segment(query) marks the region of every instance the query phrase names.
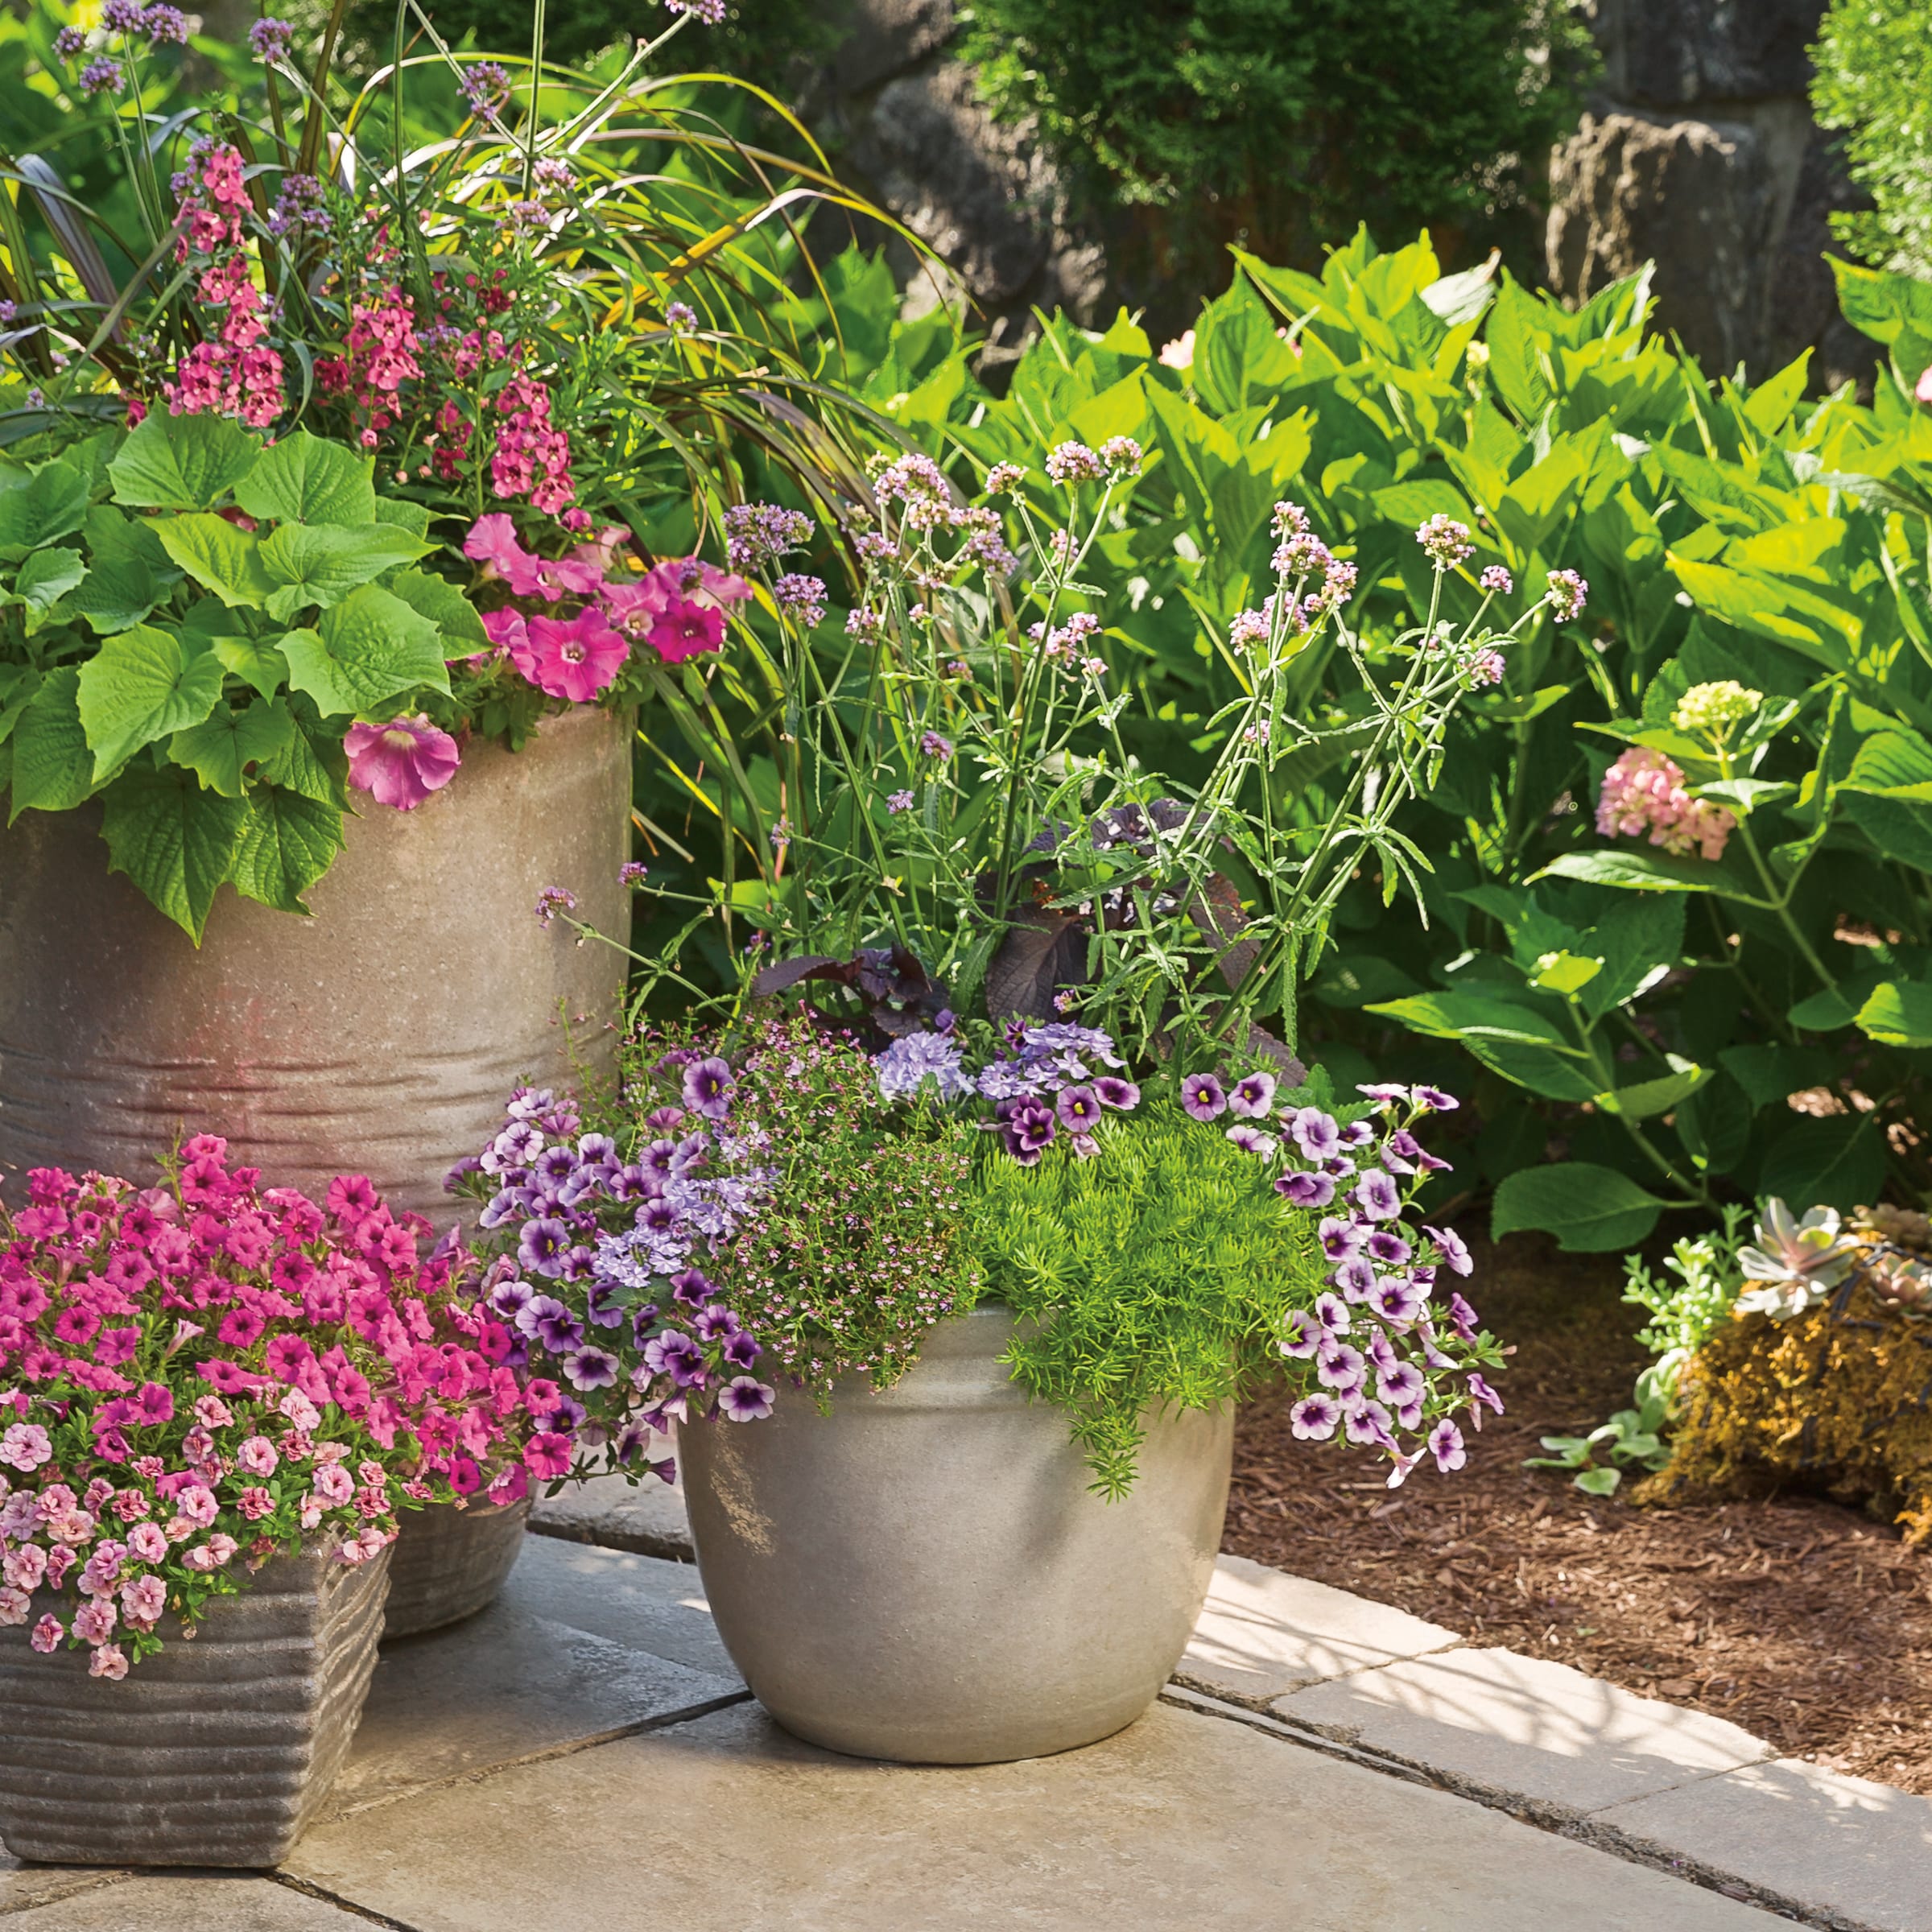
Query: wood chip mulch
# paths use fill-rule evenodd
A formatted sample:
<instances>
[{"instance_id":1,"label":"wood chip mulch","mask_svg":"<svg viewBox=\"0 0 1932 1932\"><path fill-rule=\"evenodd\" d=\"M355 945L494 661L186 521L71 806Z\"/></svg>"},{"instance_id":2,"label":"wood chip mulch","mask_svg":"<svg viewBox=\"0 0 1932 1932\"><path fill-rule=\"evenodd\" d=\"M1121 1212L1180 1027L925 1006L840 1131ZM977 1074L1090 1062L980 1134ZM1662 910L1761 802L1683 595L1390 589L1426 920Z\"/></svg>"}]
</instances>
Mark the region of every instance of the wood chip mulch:
<instances>
[{"instance_id":1,"label":"wood chip mulch","mask_svg":"<svg viewBox=\"0 0 1932 1932\"><path fill-rule=\"evenodd\" d=\"M1932 1795L1932 1546L1908 1550L1893 1528L1827 1500L1791 1495L1764 1501L1647 1509L1582 1494L1562 1472L1525 1469L1541 1435L1583 1435L1630 1402L1632 1379L1648 1359L1632 1338L1642 1315L1620 1302L1620 1269L1612 1261L1562 1256L1537 1237L1516 1237L1484 1253L1469 1293L1491 1330L1517 1347L1501 1386L1509 1411L1472 1439L1469 1466L1450 1478L1420 1468L1393 1495L1378 1458L1293 1440L1284 1400L1263 1399L1241 1414L1225 1549L1389 1604L1453 1629L1472 1643L1553 1658L1633 1690L1730 1719L1793 1757Z\"/></svg>"}]
</instances>

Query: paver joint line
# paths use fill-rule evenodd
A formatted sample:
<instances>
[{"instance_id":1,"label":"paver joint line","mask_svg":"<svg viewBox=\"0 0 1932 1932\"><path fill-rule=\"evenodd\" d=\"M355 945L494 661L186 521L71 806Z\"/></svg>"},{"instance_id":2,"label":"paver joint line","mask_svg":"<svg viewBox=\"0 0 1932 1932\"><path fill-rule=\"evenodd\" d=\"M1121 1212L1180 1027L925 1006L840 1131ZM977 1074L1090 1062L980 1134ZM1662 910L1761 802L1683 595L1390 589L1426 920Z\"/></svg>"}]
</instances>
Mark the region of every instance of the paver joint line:
<instances>
[{"instance_id":1,"label":"paver joint line","mask_svg":"<svg viewBox=\"0 0 1932 1932\"><path fill-rule=\"evenodd\" d=\"M527 1526L527 1533L588 1546L611 1549L625 1554L642 1555L695 1567L695 1554L690 1544L671 1537L605 1530L598 1532L574 1525L532 1520Z\"/></svg>"},{"instance_id":2,"label":"paver joint line","mask_svg":"<svg viewBox=\"0 0 1932 1932\"><path fill-rule=\"evenodd\" d=\"M103 1872L77 1880L70 1889L10 1903L0 1898L0 1917L11 1916L39 1909L130 1880L137 1875L132 1869ZM22 1868L38 1872L52 1871L58 1868L29 1866Z\"/></svg>"},{"instance_id":3,"label":"paver joint line","mask_svg":"<svg viewBox=\"0 0 1932 1932\"><path fill-rule=\"evenodd\" d=\"M419 1932L419 1929L303 1879L276 1870L262 1874L287 1890L312 1898L386 1929L386 1932Z\"/></svg>"}]
</instances>

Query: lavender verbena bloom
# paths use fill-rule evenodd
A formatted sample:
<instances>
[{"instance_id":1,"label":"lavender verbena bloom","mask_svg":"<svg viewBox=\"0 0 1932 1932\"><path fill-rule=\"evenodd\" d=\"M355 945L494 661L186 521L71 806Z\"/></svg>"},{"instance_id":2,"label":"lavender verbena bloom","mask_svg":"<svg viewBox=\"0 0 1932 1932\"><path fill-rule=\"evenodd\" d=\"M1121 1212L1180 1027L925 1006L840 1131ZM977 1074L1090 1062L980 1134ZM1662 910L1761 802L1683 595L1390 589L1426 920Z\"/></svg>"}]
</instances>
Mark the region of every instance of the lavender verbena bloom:
<instances>
[{"instance_id":1,"label":"lavender verbena bloom","mask_svg":"<svg viewBox=\"0 0 1932 1932\"><path fill-rule=\"evenodd\" d=\"M896 815L912 809L915 802L914 792L909 789L902 789L888 795L886 800L888 813Z\"/></svg>"},{"instance_id":2,"label":"lavender verbena bloom","mask_svg":"<svg viewBox=\"0 0 1932 1932\"><path fill-rule=\"evenodd\" d=\"M1467 1461L1463 1439L1459 1430L1452 1420L1444 1417L1430 1431L1427 1439L1429 1451L1434 1456L1439 1471L1446 1475L1464 1467Z\"/></svg>"},{"instance_id":3,"label":"lavender verbena bloom","mask_svg":"<svg viewBox=\"0 0 1932 1932\"><path fill-rule=\"evenodd\" d=\"M122 69L120 62L103 56L89 62L78 76L78 87L84 98L91 99L102 93L118 91L122 83Z\"/></svg>"},{"instance_id":4,"label":"lavender verbena bloom","mask_svg":"<svg viewBox=\"0 0 1932 1932\"><path fill-rule=\"evenodd\" d=\"M926 756L943 761L952 758L955 748L952 741L937 731L928 729L923 733L921 740L921 750Z\"/></svg>"},{"instance_id":5,"label":"lavender verbena bloom","mask_svg":"<svg viewBox=\"0 0 1932 1932\"><path fill-rule=\"evenodd\" d=\"M548 929L559 914L575 911L578 902L574 894L567 888L551 885L541 890L535 903L535 914L540 927Z\"/></svg>"},{"instance_id":6,"label":"lavender verbena bloom","mask_svg":"<svg viewBox=\"0 0 1932 1932\"><path fill-rule=\"evenodd\" d=\"M1228 1099L1220 1080L1210 1072L1186 1075L1181 1084L1181 1105L1191 1118L1203 1123L1212 1121L1228 1108Z\"/></svg>"},{"instance_id":7,"label":"lavender verbena bloom","mask_svg":"<svg viewBox=\"0 0 1932 1932\"><path fill-rule=\"evenodd\" d=\"M1441 1257L1443 1263L1457 1275L1466 1278L1473 1272L1474 1262L1468 1247L1453 1229L1437 1228L1426 1224L1423 1230L1435 1245Z\"/></svg>"},{"instance_id":8,"label":"lavender verbena bloom","mask_svg":"<svg viewBox=\"0 0 1932 1932\"><path fill-rule=\"evenodd\" d=\"M1296 1208L1318 1208L1329 1206L1334 1199L1335 1183L1331 1176L1300 1170L1291 1170L1277 1178L1274 1185L1276 1191Z\"/></svg>"},{"instance_id":9,"label":"lavender verbena bloom","mask_svg":"<svg viewBox=\"0 0 1932 1932\"><path fill-rule=\"evenodd\" d=\"M465 68L459 82L460 92L473 114L484 114L490 113L508 97L511 80L507 69L500 63L490 60L473 63Z\"/></svg>"},{"instance_id":10,"label":"lavender verbena bloom","mask_svg":"<svg viewBox=\"0 0 1932 1932\"><path fill-rule=\"evenodd\" d=\"M615 1385L621 1365L617 1356L595 1347L584 1347L564 1356L563 1365L564 1375L574 1388L584 1392Z\"/></svg>"},{"instance_id":11,"label":"lavender verbena bloom","mask_svg":"<svg viewBox=\"0 0 1932 1932\"><path fill-rule=\"evenodd\" d=\"M188 19L180 9L168 3L148 6L140 16L139 27L147 36L151 48L167 45L185 45L188 36Z\"/></svg>"},{"instance_id":12,"label":"lavender verbena bloom","mask_svg":"<svg viewBox=\"0 0 1932 1932\"><path fill-rule=\"evenodd\" d=\"M939 1099L947 1102L972 1093L975 1084L964 1068L963 1044L954 1037L931 1031L923 1031L897 1038L873 1063L879 1092L888 1100L914 1096L931 1080Z\"/></svg>"},{"instance_id":13,"label":"lavender verbena bloom","mask_svg":"<svg viewBox=\"0 0 1932 1932\"><path fill-rule=\"evenodd\" d=\"M110 32L132 33L138 31L142 23L143 8L141 0L105 0L101 12L101 25Z\"/></svg>"},{"instance_id":14,"label":"lavender verbena bloom","mask_svg":"<svg viewBox=\"0 0 1932 1932\"><path fill-rule=\"evenodd\" d=\"M1332 1438L1342 1418L1340 1406L1326 1396L1314 1393L1294 1403L1290 1412L1292 1434L1296 1439L1320 1441Z\"/></svg>"},{"instance_id":15,"label":"lavender verbena bloom","mask_svg":"<svg viewBox=\"0 0 1932 1932\"><path fill-rule=\"evenodd\" d=\"M72 26L61 27L55 37L54 50L57 56L64 60L70 61L84 50L87 43L88 35L84 29Z\"/></svg>"},{"instance_id":16,"label":"lavender verbena bloom","mask_svg":"<svg viewBox=\"0 0 1932 1932\"><path fill-rule=\"evenodd\" d=\"M1311 1161L1322 1161L1334 1157L1340 1147L1339 1129L1332 1117L1312 1106L1297 1110L1289 1119L1287 1130L1291 1138Z\"/></svg>"},{"instance_id":17,"label":"lavender verbena bloom","mask_svg":"<svg viewBox=\"0 0 1932 1932\"><path fill-rule=\"evenodd\" d=\"M675 14L687 14L704 24L716 27L724 24L727 14L727 0L663 0L666 10Z\"/></svg>"},{"instance_id":18,"label":"lavender verbena bloom","mask_svg":"<svg viewBox=\"0 0 1932 1932\"><path fill-rule=\"evenodd\" d=\"M816 576L790 572L777 579L772 588L773 600L781 612L794 618L804 630L814 629L824 620L828 594L826 584Z\"/></svg>"},{"instance_id":19,"label":"lavender verbena bloom","mask_svg":"<svg viewBox=\"0 0 1932 1932\"><path fill-rule=\"evenodd\" d=\"M989 1062L981 1071L975 1084L980 1097L998 1101L1030 1098L1038 1095L1048 1083L1044 1069L1005 1059Z\"/></svg>"},{"instance_id":20,"label":"lavender verbena bloom","mask_svg":"<svg viewBox=\"0 0 1932 1932\"><path fill-rule=\"evenodd\" d=\"M1474 547L1468 526L1443 513L1436 513L1426 519L1415 532L1415 540L1424 550L1435 569L1443 571L1454 567L1471 555Z\"/></svg>"},{"instance_id":21,"label":"lavender verbena bloom","mask_svg":"<svg viewBox=\"0 0 1932 1932\"><path fill-rule=\"evenodd\" d=\"M696 311L689 304L681 301L674 301L667 305L665 311L666 325L675 332L683 333L696 328L700 320Z\"/></svg>"},{"instance_id":22,"label":"lavender verbena bloom","mask_svg":"<svg viewBox=\"0 0 1932 1932\"><path fill-rule=\"evenodd\" d=\"M1371 1169L1361 1176L1351 1197L1364 1215L1374 1220L1391 1220L1400 1213L1401 1203L1399 1194L1393 1178L1379 1169Z\"/></svg>"},{"instance_id":23,"label":"lavender verbena bloom","mask_svg":"<svg viewBox=\"0 0 1932 1932\"><path fill-rule=\"evenodd\" d=\"M249 44L256 60L267 64L287 57L292 43L294 29L288 22L266 16L254 23L249 32ZM507 87L507 73L504 82Z\"/></svg>"},{"instance_id":24,"label":"lavender verbena bloom","mask_svg":"<svg viewBox=\"0 0 1932 1932\"><path fill-rule=\"evenodd\" d=\"M1263 1156L1271 1156L1278 1150L1279 1143L1276 1137L1245 1122L1239 1122L1225 1130L1226 1137L1243 1152Z\"/></svg>"},{"instance_id":25,"label":"lavender verbena bloom","mask_svg":"<svg viewBox=\"0 0 1932 1932\"><path fill-rule=\"evenodd\" d=\"M518 1263L526 1270L553 1279L563 1274L566 1255L572 1245L570 1229L562 1220L549 1216L542 1216L527 1222L520 1233L518 1251Z\"/></svg>"},{"instance_id":26,"label":"lavender verbena bloom","mask_svg":"<svg viewBox=\"0 0 1932 1932\"><path fill-rule=\"evenodd\" d=\"M749 1422L770 1415L775 1399L775 1389L747 1375L733 1378L718 1394L719 1411L733 1422Z\"/></svg>"},{"instance_id":27,"label":"lavender verbena bloom","mask_svg":"<svg viewBox=\"0 0 1932 1932\"><path fill-rule=\"evenodd\" d=\"M1263 1070L1249 1073L1237 1082L1228 1096L1228 1107L1237 1116L1246 1120L1257 1120L1266 1117L1270 1111L1277 1085L1276 1077Z\"/></svg>"},{"instance_id":28,"label":"lavender verbena bloom","mask_svg":"<svg viewBox=\"0 0 1932 1932\"><path fill-rule=\"evenodd\" d=\"M1102 1075L1092 1081L1093 1090L1104 1108L1120 1111L1130 1111L1137 1106L1141 1095L1137 1084L1115 1076Z\"/></svg>"},{"instance_id":29,"label":"lavender verbena bloom","mask_svg":"<svg viewBox=\"0 0 1932 1932\"><path fill-rule=\"evenodd\" d=\"M736 1081L728 1061L713 1055L697 1062L684 1069L681 1090L685 1104L708 1120L721 1120L728 1117Z\"/></svg>"},{"instance_id":30,"label":"lavender verbena bloom","mask_svg":"<svg viewBox=\"0 0 1932 1932\"><path fill-rule=\"evenodd\" d=\"M1585 580L1574 570L1550 571L1547 578L1549 597L1554 613L1559 621L1572 621L1581 614L1586 602L1588 587Z\"/></svg>"},{"instance_id":31,"label":"lavender verbena bloom","mask_svg":"<svg viewBox=\"0 0 1932 1932\"><path fill-rule=\"evenodd\" d=\"M1061 1021L1026 1026L1022 1032L1022 1047L1028 1055L1080 1055L1117 1069L1125 1065L1116 1051L1113 1038L1104 1030L1080 1026L1074 1022ZM1086 1078L1084 1067L1074 1077Z\"/></svg>"}]
</instances>

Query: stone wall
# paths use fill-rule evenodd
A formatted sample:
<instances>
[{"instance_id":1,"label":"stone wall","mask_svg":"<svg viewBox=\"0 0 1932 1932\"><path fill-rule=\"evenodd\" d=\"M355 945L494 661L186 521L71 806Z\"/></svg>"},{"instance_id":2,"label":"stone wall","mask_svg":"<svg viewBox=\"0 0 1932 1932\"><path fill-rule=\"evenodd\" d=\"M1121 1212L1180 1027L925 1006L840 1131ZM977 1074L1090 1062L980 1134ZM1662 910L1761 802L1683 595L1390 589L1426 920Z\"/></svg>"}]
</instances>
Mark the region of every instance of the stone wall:
<instances>
[{"instance_id":1,"label":"stone wall","mask_svg":"<svg viewBox=\"0 0 1932 1932\"><path fill-rule=\"evenodd\" d=\"M1869 372L1872 347L1839 319L1827 250L1831 212L1856 205L1856 196L1809 111L1807 45L1815 36L1823 0L1584 0L1605 68L1580 130L1553 155L1546 245L1550 284L1573 301L1653 258L1659 319L1715 372L1744 365L1760 379L1808 347L1814 350L1814 380L1827 387Z\"/></svg>"}]
</instances>

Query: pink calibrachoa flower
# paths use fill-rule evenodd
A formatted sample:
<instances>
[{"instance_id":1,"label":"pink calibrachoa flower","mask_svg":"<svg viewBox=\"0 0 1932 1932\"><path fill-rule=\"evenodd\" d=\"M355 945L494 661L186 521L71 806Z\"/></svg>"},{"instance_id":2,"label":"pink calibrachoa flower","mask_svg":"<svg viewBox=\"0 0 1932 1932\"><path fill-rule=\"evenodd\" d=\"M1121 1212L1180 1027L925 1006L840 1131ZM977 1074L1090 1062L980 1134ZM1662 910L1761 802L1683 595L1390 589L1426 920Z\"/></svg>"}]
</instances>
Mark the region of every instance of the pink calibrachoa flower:
<instances>
[{"instance_id":1,"label":"pink calibrachoa flower","mask_svg":"<svg viewBox=\"0 0 1932 1932\"><path fill-rule=\"evenodd\" d=\"M615 681L629 658L630 647L624 637L612 629L600 611L586 608L568 620L539 617L528 619L522 642L510 642L510 654L516 669L531 683L550 696L573 703L587 703L602 693Z\"/></svg>"},{"instance_id":2,"label":"pink calibrachoa flower","mask_svg":"<svg viewBox=\"0 0 1932 1932\"><path fill-rule=\"evenodd\" d=\"M360 723L352 726L345 738L351 783L370 793L378 803L402 811L412 810L450 782L460 764L460 754L455 739L422 716L378 724Z\"/></svg>"},{"instance_id":3,"label":"pink calibrachoa flower","mask_svg":"<svg viewBox=\"0 0 1932 1932\"><path fill-rule=\"evenodd\" d=\"M1932 407L1932 364L1919 376L1914 391L1915 398L1922 403Z\"/></svg>"},{"instance_id":4,"label":"pink calibrachoa flower","mask_svg":"<svg viewBox=\"0 0 1932 1932\"><path fill-rule=\"evenodd\" d=\"M1673 760L1649 747L1631 747L1604 773L1596 819L1596 828L1603 836L1648 836L1650 844L1676 856L1698 854L1712 862L1721 858L1736 819L1728 809L1693 797L1686 788L1684 772Z\"/></svg>"}]
</instances>

